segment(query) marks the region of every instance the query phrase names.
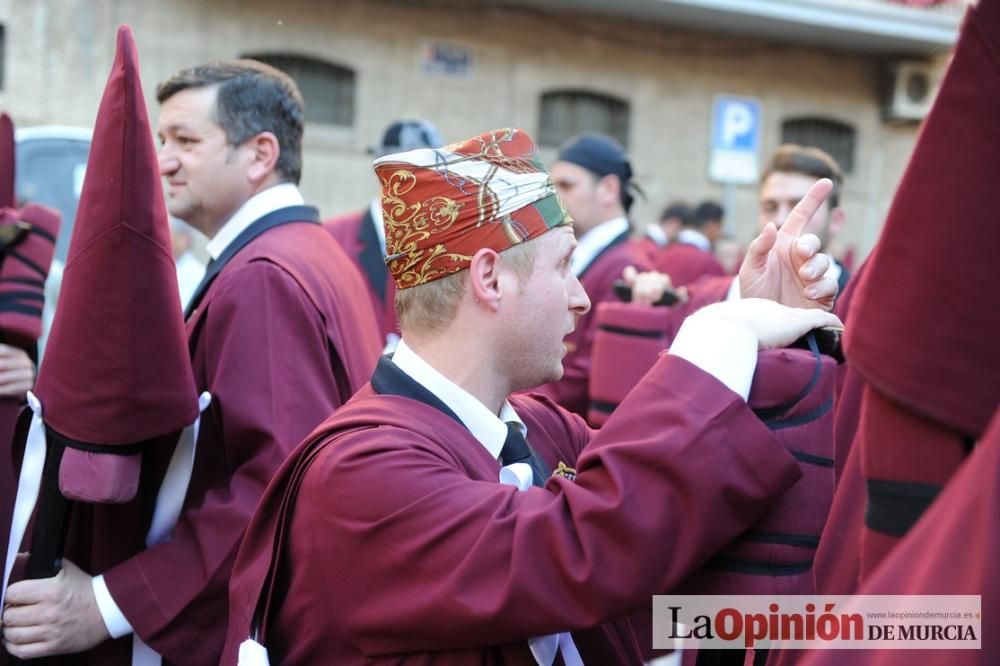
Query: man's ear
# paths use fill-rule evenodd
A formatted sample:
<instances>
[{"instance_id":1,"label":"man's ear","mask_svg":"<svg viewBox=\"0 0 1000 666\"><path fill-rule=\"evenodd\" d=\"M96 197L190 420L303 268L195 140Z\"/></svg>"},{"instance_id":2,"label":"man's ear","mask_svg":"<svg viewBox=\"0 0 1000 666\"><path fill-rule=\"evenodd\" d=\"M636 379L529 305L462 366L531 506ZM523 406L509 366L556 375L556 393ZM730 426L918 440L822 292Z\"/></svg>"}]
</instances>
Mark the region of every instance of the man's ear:
<instances>
[{"instance_id":1,"label":"man's ear","mask_svg":"<svg viewBox=\"0 0 1000 666\"><path fill-rule=\"evenodd\" d=\"M280 152L280 145L277 138L272 132L266 131L257 134L248 140L245 145L250 152L250 161L247 174L250 181L256 185L262 182L275 171Z\"/></svg>"},{"instance_id":2,"label":"man's ear","mask_svg":"<svg viewBox=\"0 0 1000 666\"><path fill-rule=\"evenodd\" d=\"M469 269L469 283L474 301L478 304L494 312L498 310L503 289L500 280L500 258L497 252L488 248L484 248L477 251L472 257Z\"/></svg>"},{"instance_id":3,"label":"man's ear","mask_svg":"<svg viewBox=\"0 0 1000 666\"><path fill-rule=\"evenodd\" d=\"M600 178L597 183L597 189L599 201L604 205L612 205L619 204L621 200L621 189L622 185L619 177L611 173Z\"/></svg>"}]
</instances>

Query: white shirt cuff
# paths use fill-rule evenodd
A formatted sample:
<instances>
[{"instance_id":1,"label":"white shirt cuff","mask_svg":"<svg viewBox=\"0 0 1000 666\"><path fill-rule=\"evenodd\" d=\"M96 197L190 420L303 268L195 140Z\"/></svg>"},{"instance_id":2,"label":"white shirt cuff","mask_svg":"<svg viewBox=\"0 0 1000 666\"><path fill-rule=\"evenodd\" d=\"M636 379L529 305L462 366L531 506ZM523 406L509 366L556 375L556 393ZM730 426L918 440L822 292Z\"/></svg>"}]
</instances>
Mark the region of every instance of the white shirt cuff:
<instances>
[{"instance_id":1,"label":"white shirt cuff","mask_svg":"<svg viewBox=\"0 0 1000 666\"><path fill-rule=\"evenodd\" d=\"M724 319L698 312L685 319L670 348L669 353L684 359L717 379L744 399L748 399L757 360L758 342L757 336L748 328Z\"/></svg>"},{"instance_id":2,"label":"white shirt cuff","mask_svg":"<svg viewBox=\"0 0 1000 666\"><path fill-rule=\"evenodd\" d=\"M740 279L738 275L734 277L725 300L728 301L736 301L741 300Z\"/></svg>"},{"instance_id":3,"label":"white shirt cuff","mask_svg":"<svg viewBox=\"0 0 1000 666\"><path fill-rule=\"evenodd\" d=\"M102 575L92 577L92 587L97 605L108 633L114 639L133 633L133 628L123 614L111 595Z\"/></svg>"}]
</instances>

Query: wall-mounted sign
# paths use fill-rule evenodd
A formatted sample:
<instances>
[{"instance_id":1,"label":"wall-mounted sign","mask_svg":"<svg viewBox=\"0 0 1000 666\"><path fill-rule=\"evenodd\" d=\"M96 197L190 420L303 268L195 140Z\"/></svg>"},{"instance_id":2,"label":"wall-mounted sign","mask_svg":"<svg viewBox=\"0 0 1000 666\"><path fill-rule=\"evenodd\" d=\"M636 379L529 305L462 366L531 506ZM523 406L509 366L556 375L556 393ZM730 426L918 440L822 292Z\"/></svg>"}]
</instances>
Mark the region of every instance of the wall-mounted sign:
<instances>
[{"instance_id":1,"label":"wall-mounted sign","mask_svg":"<svg viewBox=\"0 0 1000 666\"><path fill-rule=\"evenodd\" d=\"M721 95L716 97L713 106L709 167L709 175L712 180L722 183L743 184L754 184L758 177L758 158L760 147L761 119L762 115L760 100L752 98Z\"/></svg>"},{"instance_id":2,"label":"wall-mounted sign","mask_svg":"<svg viewBox=\"0 0 1000 666\"><path fill-rule=\"evenodd\" d=\"M472 49L466 45L450 42L428 42L422 45L424 71L430 74L464 78L471 75L474 64L474 55Z\"/></svg>"}]
</instances>

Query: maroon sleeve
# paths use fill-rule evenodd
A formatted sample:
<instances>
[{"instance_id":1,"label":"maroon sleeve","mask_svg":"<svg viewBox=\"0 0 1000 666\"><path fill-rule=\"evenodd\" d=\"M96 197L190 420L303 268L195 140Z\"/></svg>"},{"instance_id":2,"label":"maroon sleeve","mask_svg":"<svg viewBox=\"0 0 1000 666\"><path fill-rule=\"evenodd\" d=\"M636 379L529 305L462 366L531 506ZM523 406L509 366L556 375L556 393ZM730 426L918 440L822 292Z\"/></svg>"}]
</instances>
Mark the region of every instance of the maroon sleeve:
<instances>
[{"instance_id":1,"label":"maroon sleeve","mask_svg":"<svg viewBox=\"0 0 1000 666\"><path fill-rule=\"evenodd\" d=\"M338 441L320 456L303 480L292 526L291 556L296 575L311 581L303 595L286 598L284 614L297 618L309 616L325 598L339 601L324 605L325 620L315 624L314 631L336 630L367 656L495 645L553 632L589 627L649 603L650 594L664 592L752 522L800 475L796 464L738 396L684 360L667 355L599 431L591 431L579 418L560 412L528 437L540 448L560 449L548 439L563 438L584 451L577 461L577 479L551 478L545 488L519 492L500 483L475 480L438 445L400 427L384 427Z\"/></svg>"},{"instance_id":2,"label":"maroon sleeve","mask_svg":"<svg viewBox=\"0 0 1000 666\"><path fill-rule=\"evenodd\" d=\"M342 394L331 368L331 347L320 315L296 282L283 269L266 261L255 261L220 275L193 353L198 385L210 387L214 401L202 417L194 475L182 512L171 541L148 549L104 573L110 593L141 638L175 663L214 663L219 657L225 635L227 584L237 547L251 514L271 476L292 449L323 419L350 396Z\"/></svg>"}]
</instances>

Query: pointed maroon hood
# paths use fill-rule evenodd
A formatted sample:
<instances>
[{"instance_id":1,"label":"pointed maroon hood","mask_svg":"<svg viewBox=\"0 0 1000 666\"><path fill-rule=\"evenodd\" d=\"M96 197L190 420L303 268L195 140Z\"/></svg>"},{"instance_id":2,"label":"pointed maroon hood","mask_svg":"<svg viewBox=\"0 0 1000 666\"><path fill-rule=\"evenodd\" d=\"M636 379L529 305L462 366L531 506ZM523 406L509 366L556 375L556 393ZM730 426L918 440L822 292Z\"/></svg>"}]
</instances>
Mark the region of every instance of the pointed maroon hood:
<instances>
[{"instance_id":1,"label":"pointed maroon hood","mask_svg":"<svg viewBox=\"0 0 1000 666\"><path fill-rule=\"evenodd\" d=\"M193 422L198 414L196 390L187 349L168 225L152 134L140 82L136 49L130 29L124 25L118 29L116 56L97 115L87 169L54 321L36 387L47 425L66 438L93 445L112 446L136 443L182 429Z\"/></svg>"},{"instance_id":2,"label":"pointed maroon hood","mask_svg":"<svg viewBox=\"0 0 1000 666\"><path fill-rule=\"evenodd\" d=\"M848 357L873 387L911 411L970 437L981 435L1000 400L1000 348L994 339L1000 327L1000 275L995 264L1000 256L1000 50L1000 0L981 0L978 6L970 7L950 66L932 110L923 127L852 308L846 340Z\"/></svg>"}]
</instances>

